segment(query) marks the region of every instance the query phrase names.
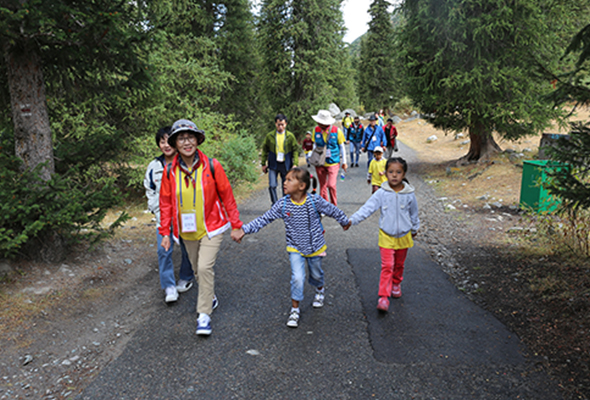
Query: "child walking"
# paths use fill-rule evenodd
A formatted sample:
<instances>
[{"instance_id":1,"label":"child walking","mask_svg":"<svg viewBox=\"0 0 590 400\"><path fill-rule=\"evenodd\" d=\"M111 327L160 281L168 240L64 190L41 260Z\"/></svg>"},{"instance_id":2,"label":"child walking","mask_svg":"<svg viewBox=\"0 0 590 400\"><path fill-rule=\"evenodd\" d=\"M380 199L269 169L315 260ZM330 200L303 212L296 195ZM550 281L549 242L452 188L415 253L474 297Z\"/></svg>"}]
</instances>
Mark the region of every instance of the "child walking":
<instances>
[{"instance_id":1,"label":"child walking","mask_svg":"<svg viewBox=\"0 0 590 400\"><path fill-rule=\"evenodd\" d=\"M413 238L417 233L420 224L419 219L417 201L414 193L414 189L405 178L408 167L404 158L396 157L386 161L386 174L387 180L381 185L381 189L374 193L368 201L350 218L353 225L357 225L380 208L381 212L379 223L379 243L381 258L381 272L379 285L377 310L388 311L389 305L389 297L397 298L401 297L401 283L403 279L404 265L408 249L413 247Z\"/></svg>"},{"instance_id":2,"label":"child walking","mask_svg":"<svg viewBox=\"0 0 590 400\"><path fill-rule=\"evenodd\" d=\"M320 218L320 212L333 218L342 225L345 231L350 227L350 222L346 215L339 209L319 196L307 193L312 179L308 171L299 167L295 167L288 172L284 184L284 190L285 196L274 204L269 211L247 224L243 225L241 229L232 231L231 235L232 239L239 243L245 234L255 233L276 219L282 218L285 222L287 249L291 265L291 298L292 306L287 323L288 327L297 328L299 321L300 311L299 304L303 299L303 293L305 277L305 263L307 262L309 273L308 283L316 288L316 293L312 304L314 308L321 308L324 303L324 273L321 267L322 259L326 254L326 243L324 237L324 231Z\"/></svg>"},{"instance_id":3,"label":"child walking","mask_svg":"<svg viewBox=\"0 0 590 400\"><path fill-rule=\"evenodd\" d=\"M168 126L158 130L155 137L156 142L162 154L154 159L148 166L144 180L144 186L146 190L146 195L148 199L148 208L155 216L157 224L157 251L159 267L159 272L161 288L165 290L165 302L170 303L178 300L179 293L185 292L191 288L193 284L191 280L194 274L185 248L183 244L180 245L182 256L178 284L176 284L174 273L174 267L172 257L173 245L172 242L168 250L164 249L161 244L163 237L158 231L160 227L160 192L161 184L164 168L173 161L177 153L176 149L172 147L168 144L168 137L172 128Z\"/></svg>"},{"instance_id":4,"label":"child walking","mask_svg":"<svg viewBox=\"0 0 590 400\"><path fill-rule=\"evenodd\" d=\"M374 156L373 160L371 160L368 172L367 180L369 184L372 184L372 193L375 193L381 186L383 182L388 181L385 173L387 160L383 158L383 148L380 146L376 146L373 151Z\"/></svg>"}]
</instances>

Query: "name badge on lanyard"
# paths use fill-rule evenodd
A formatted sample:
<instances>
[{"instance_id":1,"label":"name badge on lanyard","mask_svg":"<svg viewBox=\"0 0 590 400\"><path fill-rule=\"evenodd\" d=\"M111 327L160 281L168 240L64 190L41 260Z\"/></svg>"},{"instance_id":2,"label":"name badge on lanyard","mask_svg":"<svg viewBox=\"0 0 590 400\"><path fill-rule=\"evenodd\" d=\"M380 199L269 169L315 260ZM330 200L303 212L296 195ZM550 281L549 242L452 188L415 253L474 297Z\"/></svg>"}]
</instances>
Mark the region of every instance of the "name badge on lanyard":
<instances>
[{"instance_id":1,"label":"name badge on lanyard","mask_svg":"<svg viewBox=\"0 0 590 400\"><path fill-rule=\"evenodd\" d=\"M196 216L195 212L191 213L185 213L181 214L182 228L182 232L185 233L192 233L197 231Z\"/></svg>"},{"instance_id":2,"label":"name badge on lanyard","mask_svg":"<svg viewBox=\"0 0 590 400\"><path fill-rule=\"evenodd\" d=\"M277 155L277 162L284 162L285 159L284 154L283 152L278 152Z\"/></svg>"}]
</instances>

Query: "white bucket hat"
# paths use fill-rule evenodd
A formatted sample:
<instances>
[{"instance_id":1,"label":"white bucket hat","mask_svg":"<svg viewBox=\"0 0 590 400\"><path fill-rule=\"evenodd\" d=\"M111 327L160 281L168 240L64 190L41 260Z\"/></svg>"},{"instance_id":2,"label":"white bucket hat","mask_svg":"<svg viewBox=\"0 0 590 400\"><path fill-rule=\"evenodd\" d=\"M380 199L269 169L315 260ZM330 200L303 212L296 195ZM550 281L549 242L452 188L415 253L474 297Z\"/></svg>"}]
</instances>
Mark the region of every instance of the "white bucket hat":
<instances>
[{"instance_id":1,"label":"white bucket hat","mask_svg":"<svg viewBox=\"0 0 590 400\"><path fill-rule=\"evenodd\" d=\"M317 115L313 115L312 118L318 123L324 125L330 125L334 124L336 120L332 117L331 113L327 110L319 110Z\"/></svg>"}]
</instances>

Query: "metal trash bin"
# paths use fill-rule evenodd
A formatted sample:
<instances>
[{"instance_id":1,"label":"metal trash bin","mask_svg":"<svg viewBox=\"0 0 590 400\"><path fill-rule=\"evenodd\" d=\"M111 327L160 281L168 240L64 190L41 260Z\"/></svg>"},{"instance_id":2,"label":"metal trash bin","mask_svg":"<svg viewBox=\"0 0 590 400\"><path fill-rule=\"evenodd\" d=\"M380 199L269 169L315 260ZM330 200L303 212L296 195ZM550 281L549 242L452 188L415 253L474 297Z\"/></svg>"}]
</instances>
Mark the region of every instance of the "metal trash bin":
<instances>
[{"instance_id":1,"label":"metal trash bin","mask_svg":"<svg viewBox=\"0 0 590 400\"><path fill-rule=\"evenodd\" d=\"M521 185L520 200L520 208L528 208L533 210L538 213L550 213L554 211L561 202L559 198L549 193L542 185L547 182L548 178L546 171L550 168L563 168L564 166L557 162L548 160L525 160L523 163L523 169Z\"/></svg>"}]
</instances>

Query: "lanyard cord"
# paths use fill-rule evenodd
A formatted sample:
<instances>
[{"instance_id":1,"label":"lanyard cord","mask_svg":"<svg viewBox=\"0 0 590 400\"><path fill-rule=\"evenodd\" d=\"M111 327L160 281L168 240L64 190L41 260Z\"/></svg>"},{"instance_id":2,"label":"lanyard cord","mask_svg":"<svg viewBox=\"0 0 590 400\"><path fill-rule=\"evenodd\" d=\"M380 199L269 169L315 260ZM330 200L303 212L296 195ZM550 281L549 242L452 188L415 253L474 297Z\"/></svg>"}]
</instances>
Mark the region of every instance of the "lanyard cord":
<instances>
[{"instance_id":1,"label":"lanyard cord","mask_svg":"<svg viewBox=\"0 0 590 400\"><path fill-rule=\"evenodd\" d=\"M182 185L182 176L183 172L181 167L179 165L179 180L178 178L179 186L179 192L180 202L181 210L183 206ZM193 169L193 170L188 176L193 183L193 210L196 206L196 177L194 181L192 177L192 176L196 171L198 169ZM187 175L186 172L185 175Z\"/></svg>"}]
</instances>

